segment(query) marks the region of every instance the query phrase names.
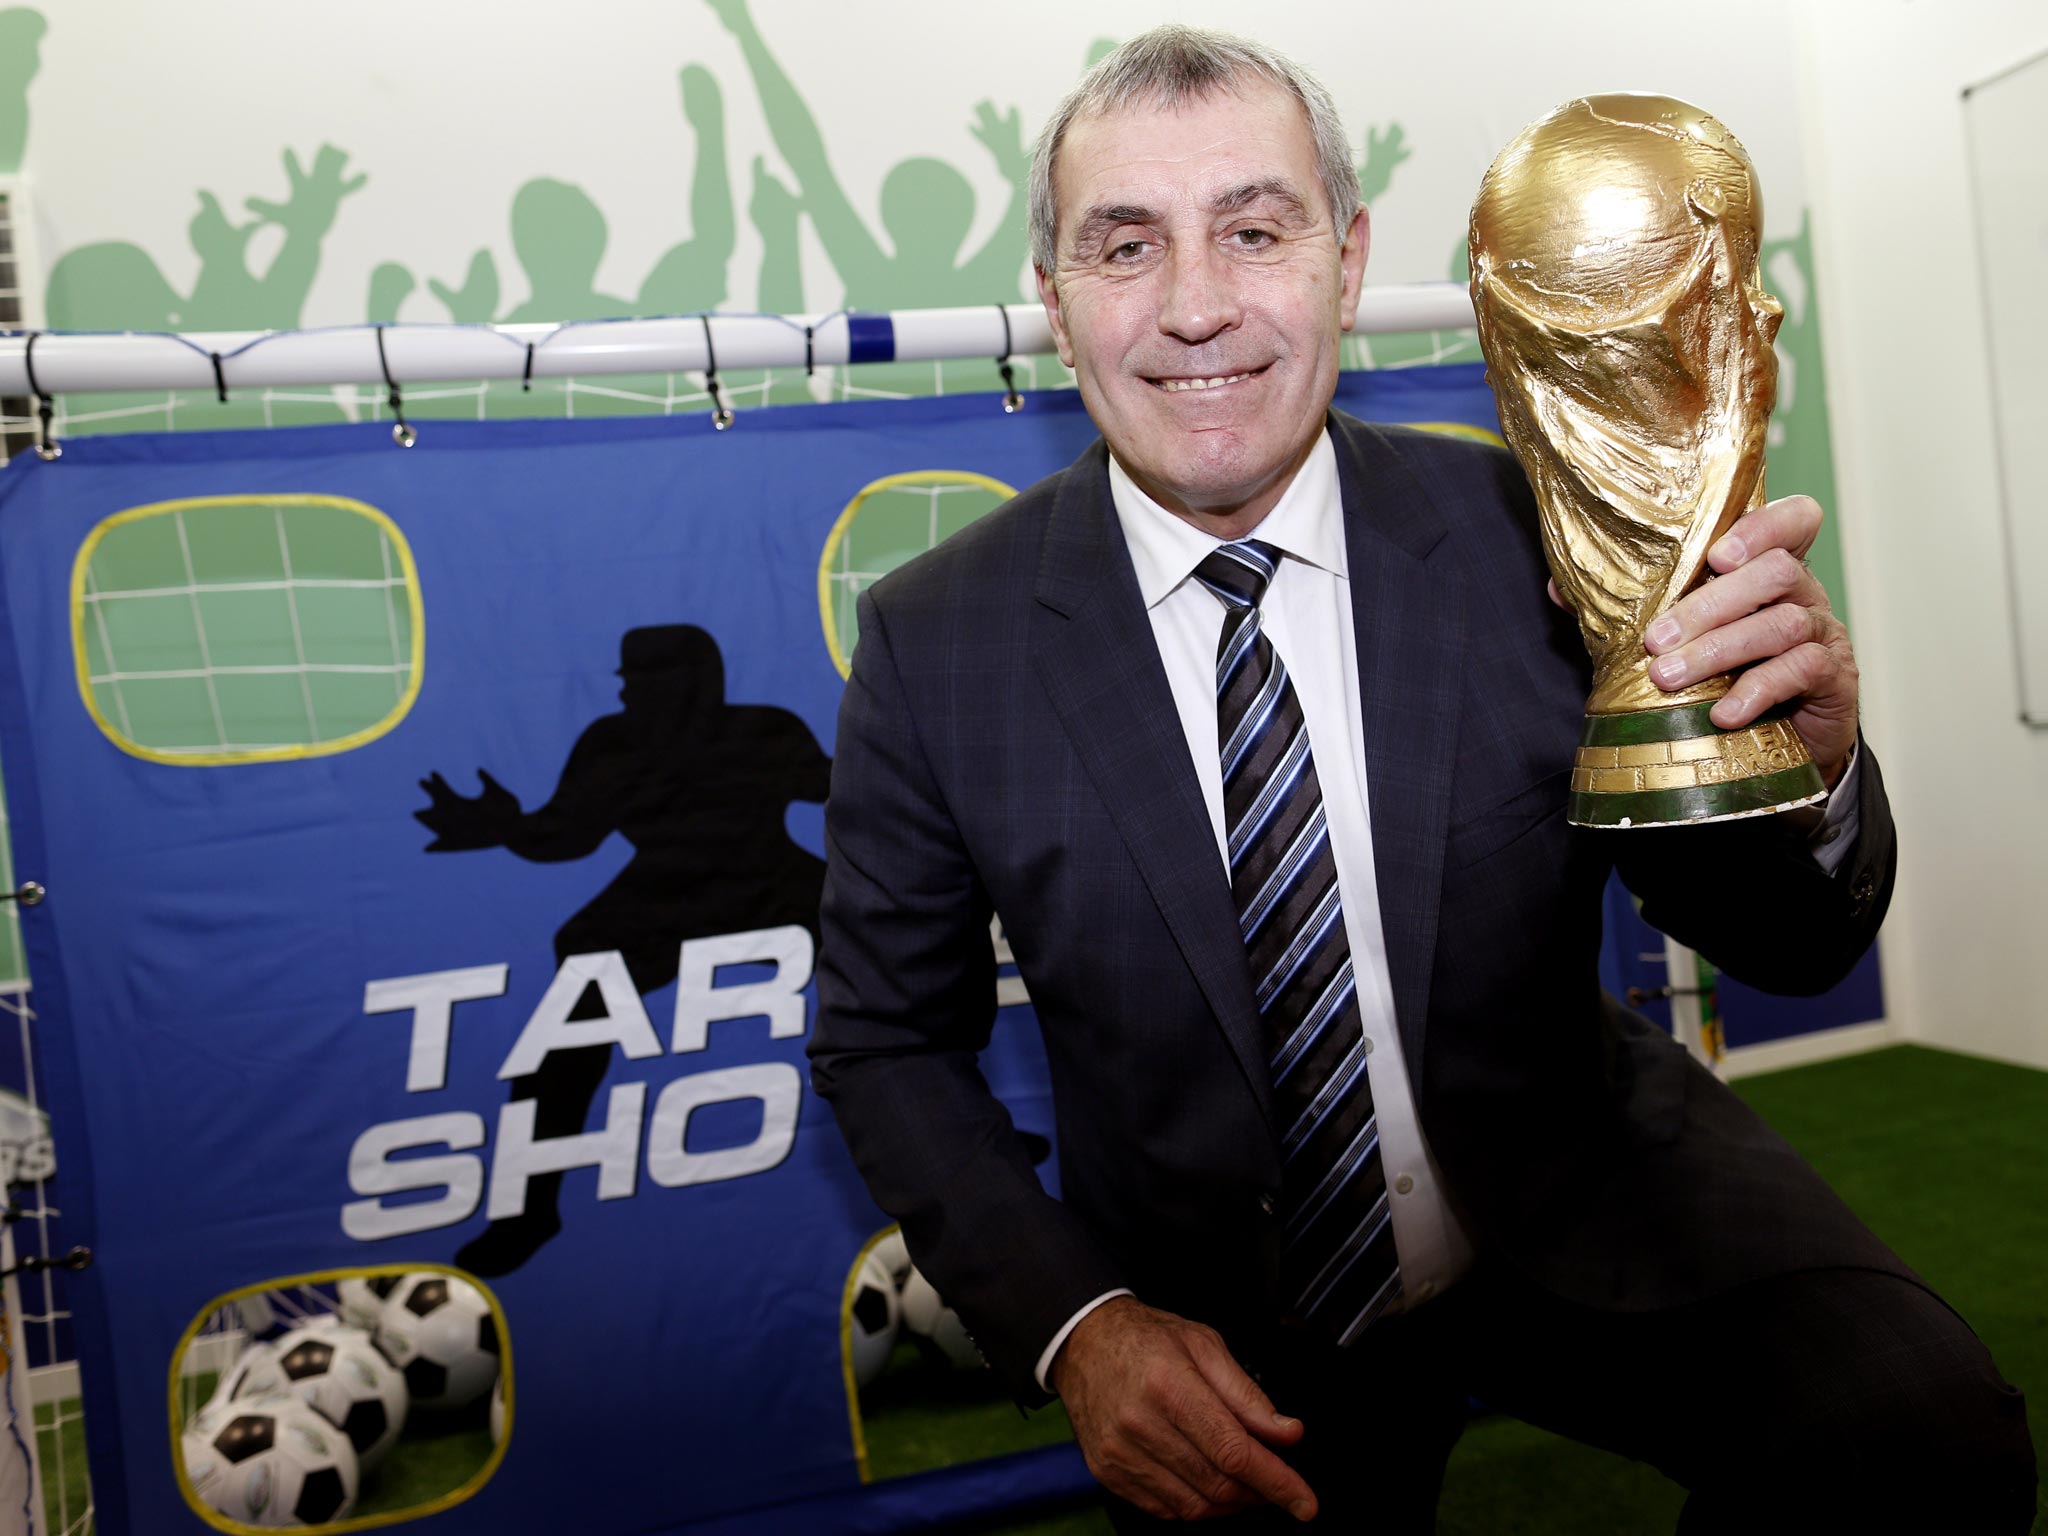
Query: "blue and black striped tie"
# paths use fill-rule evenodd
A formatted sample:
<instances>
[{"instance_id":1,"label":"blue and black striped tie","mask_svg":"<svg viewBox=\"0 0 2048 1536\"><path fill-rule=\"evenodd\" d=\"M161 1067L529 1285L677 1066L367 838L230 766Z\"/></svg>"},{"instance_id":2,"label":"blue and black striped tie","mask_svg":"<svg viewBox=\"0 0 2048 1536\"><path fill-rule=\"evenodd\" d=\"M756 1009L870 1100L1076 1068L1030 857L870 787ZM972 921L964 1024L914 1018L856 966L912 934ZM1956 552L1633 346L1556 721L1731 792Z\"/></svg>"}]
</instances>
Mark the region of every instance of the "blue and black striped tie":
<instances>
[{"instance_id":1,"label":"blue and black striped tie","mask_svg":"<svg viewBox=\"0 0 2048 1536\"><path fill-rule=\"evenodd\" d=\"M1281 555L1259 541L1220 545L1193 573L1227 607L1216 662L1219 739L1231 883L1266 1045L1283 1161L1280 1213L1287 1237L1281 1278L1293 1311L1341 1345L1348 1345L1402 1293L1351 957L1344 923L1327 819L1304 717L1284 663L1261 630L1259 605Z\"/></svg>"}]
</instances>

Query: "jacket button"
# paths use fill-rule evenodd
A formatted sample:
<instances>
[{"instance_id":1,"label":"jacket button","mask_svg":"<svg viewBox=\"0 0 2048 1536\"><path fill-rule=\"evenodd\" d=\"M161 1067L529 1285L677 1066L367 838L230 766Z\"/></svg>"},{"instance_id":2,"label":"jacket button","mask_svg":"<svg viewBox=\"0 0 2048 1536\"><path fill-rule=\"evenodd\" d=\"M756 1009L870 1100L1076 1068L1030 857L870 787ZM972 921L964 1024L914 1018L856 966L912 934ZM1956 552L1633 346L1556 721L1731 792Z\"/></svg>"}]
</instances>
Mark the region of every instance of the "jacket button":
<instances>
[{"instance_id":1,"label":"jacket button","mask_svg":"<svg viewBox=\"0 0 2048 1536\"><path fill-rule=\"evenodd\" d=\"M1276 1202L1272 1193L1261 1193L1258 1197L1258 1207L1262 1215L1269 1217L1273 1216L1276 1208Z\"/></svg>"},{"instance_id":2,"label":"jacket button","mask_svg":"<svg viewBox=\"0 0 2048 1536\"><path fill-rule=\"evenodd\" d=\"M1873 871L1865 870L1857 876L1851 887L1851 894L1858 914L1868 910L1874 899L1877 887L1877 880Z\"/></svg>"}]
</instances>

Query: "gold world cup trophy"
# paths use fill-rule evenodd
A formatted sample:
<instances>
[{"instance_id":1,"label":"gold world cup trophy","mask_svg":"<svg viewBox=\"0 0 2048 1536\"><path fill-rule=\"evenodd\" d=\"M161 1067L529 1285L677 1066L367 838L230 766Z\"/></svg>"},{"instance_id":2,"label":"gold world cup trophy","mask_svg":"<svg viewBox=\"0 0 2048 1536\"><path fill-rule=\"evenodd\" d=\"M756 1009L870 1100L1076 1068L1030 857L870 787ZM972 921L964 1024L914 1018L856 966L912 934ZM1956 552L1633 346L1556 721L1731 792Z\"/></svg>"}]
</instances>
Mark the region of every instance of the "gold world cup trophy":
<instances>
[{"instance_id":1,"label":"gold world cup trophy","mask_svg":"<svg viewBox=\"0 0 2048 1536\"><path fill-rule=\"evenodd\" d=\"M1758 274L1762 215L1754 168L1740 144L1716 118L1686 103L1657 95L1615 94L1572 100L1528 127L1502 151L1485 176L1470 216L1471 294L1504 434L1535 490L1548 565L1594 660L1594 682L1573 774L1569 819L1580 826L1635 827L1714 821L1790 809L1824 797L1819 769L1781 709L1733 732L1714 727L1708 712L1731 686L1725 674L1667 693L1648 677L1645 628L1711 575L1706 552L1740 515L1764 501L1764 452L1777 375L1773 342L1783 311Z\"/></svg>"}]
</instances>

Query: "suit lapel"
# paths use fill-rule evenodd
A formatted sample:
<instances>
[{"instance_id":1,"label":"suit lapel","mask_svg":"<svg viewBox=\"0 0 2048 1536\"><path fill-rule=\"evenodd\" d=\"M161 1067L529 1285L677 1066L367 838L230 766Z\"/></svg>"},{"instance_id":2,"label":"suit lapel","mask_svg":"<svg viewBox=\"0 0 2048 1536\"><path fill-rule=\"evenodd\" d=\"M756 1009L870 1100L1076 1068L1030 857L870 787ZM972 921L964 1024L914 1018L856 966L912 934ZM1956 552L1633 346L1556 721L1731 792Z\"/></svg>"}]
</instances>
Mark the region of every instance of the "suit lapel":
<instances>
[{"instance_id":1,"label":"suit lapel","mask_svg":"<svg viewBox=\"0 0 2048 1536\"><path fill-rule=\"evenodd\" d=\"M1378 430L1333 414L1358 657L1374 862L1397 1019L1411 1078L1419 1083L1437 931L1464 657L1464 593L1461 578L1442 554L1430 559L1447 530L1431 499Z\"/></svg>"},{"instance_id":2,"label":"suit lapel","mask_svg":"<svg viewBox=\"0 0 2048 1536\"><path fill-rule=\"evenodd\" d=\"M1047 525L1035 591L1041 605L1032 652L1041 680L1088 774L1236 1055L1254 1094L1270 1119L1268 1071L1236 915L1176 708L1109 493L1106 450L1098 441L1068 472Z\"/></svg>"}]
</instances>

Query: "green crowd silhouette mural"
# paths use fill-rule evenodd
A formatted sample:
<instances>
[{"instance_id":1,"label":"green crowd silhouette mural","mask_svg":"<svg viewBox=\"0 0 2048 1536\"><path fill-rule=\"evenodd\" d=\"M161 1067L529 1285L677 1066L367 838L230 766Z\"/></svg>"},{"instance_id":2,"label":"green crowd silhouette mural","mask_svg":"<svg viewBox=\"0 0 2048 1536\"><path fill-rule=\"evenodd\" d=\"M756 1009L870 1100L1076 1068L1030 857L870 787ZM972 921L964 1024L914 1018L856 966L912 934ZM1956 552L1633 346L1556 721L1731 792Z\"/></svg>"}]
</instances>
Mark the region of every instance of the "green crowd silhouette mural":
<instances>
[{"instance_id":1,"label":"green crowd silhouette mural","mask_svg":"<svg viewBox=\"0 0 2048 1536\"><path fill-rule=\"evenodd\" d=\"M39 12L26 8L0 9L0 175L16 174L22 167L29 127L28 88L40 67L40 43L48 24Z\"/></svg>"},{"instance_id":2,"label":"green crowd silhouette mural","mask_svg":"<svg viewBox=\"0 0 2048 1536\"><path fill-rule=\"evenodd\" d=\"M291 329L298 326L318 267L322 246L346 199L367 184L367 174L347 175L347 153L329 143L319 148L309 170L291 148L282 153L288 188L283 201L251 195L242 203L250 218L237 222L211 191L201 190L186 233L200 267L190 295L179 295L146 251L127 241L105 241L74 247L56 259L49 276L44 306L51 329L186 331ZM237 398L204 412L188 412L176 425L214 427L316 424L347 419L331 389ZM174 403L160 393L95 395L67 403L69 432L151 430L173 425ZM264 272L252 272L248 259L252 238L267 226L281 231L282 241Z\"/></svg>"},{"instance_id":3,"label":"green crowd silhouette mural","mask_svg":"<svg viewBox=\"0 0 2048 1536\"><path fill-rule=\"evenodd\" d=\"M596 203L579 186L548 178L531 179L518 189L511 210L511 241L528 286L528 298L506 313L498 314L500 283L494 258L488 247L476 251L460 289L433 278L428 285L456 322L551 322L716 310L727 298L727 269L737 241L728 173L722 96L715 80L702 66L689 65L679 73L684 116L695 136L696 151L688 198L693 234L660 257L634 299L597 292L596 278L607 244L608 226Z\"/></svg>"},{"instance_id":4,"label":"green crowd silhouette mural","mask_svg":"<svg viewBox=\"0 0 2048 1536\"><path fill-rule=\"evenodd\" d=\"M964 254L977 206L969 178L946 161L926 156L904 158L885 174L880 191L881 236L872 231L853 206L831 164L823 132L795 86L768 49L743 0L707 0L739 44L754 81L773 142L794 175L802 205L845 287L844 307L873 311L1023 300L1029 158L1018 110L999 115L992 101L978 103L972 134L987 150L1010 190L999 225L973 254Z\"/></svg>"},{"instance_id":5,"label":"green crowd silhouette mural","mask_svg":"<svg viewBox=\"0 0 2048 1536\"><path fill-rule=\"evenodd\" d=\"M736 43L779 164L752 156L745 213L760 241L753 307L768 313L804 313L803 226L807 220L840 288L811 296L814 305L869 309L1031 302L1026 226L1030 149L1019 109L981 101L967 130L989 157L1005 193L989 233L971 242L978 209L974 183L956 164L930 154L902 157L883 175L872 225L833 166L826 129L772 48L747 0L704 0L704 14ZM632 294L602 291L598 280L611 232L601 207L573 180L531 177L514 192L506 230L523 289L510 293L491 245L479 245L459 280L430 274L423 285L403 260L376 263L364 286L364 319L393 325L428 301L451 322L565 322L714 311L728 304L739 231L724 91L708 68L689 62L676 75L687 146L674 204L687 215L687 234L667 247ZM50 269L44 309L53 329L224 330L287 329L299 326L328 235L368 179L335 144L322 144L307 165L285 148L283 196L247 195L238 215L202 188L186 233L199 265L190 293L178 293L145 249L124 240L67 249ZM1783 364L1769 465L1774 488L1806 490L1830 505L1834 486L1809 225L1804 218L1796 237L1767 243L1764 262L1788 309L1777 344ZM323 423L381 411L381 389L234 393L221 407L210 391L81 397L67 403L65 432ZM407 413L419 417L602 415L709 409L697 376L615 377L417 387L407 393ZM0 9L0 174L20 169L29 141L31 92L48 23L38 10ZM999 388L993 359L839 370L838 394L915 395ZM1472 331L1347 338L1344 366L1375 369L1480 359ZM1356 170L1369 208L1398 193L1414 148L1401 121L1369 126ZM722 373L726 397L738 408L826 397L798 371ZM1444 277L1462 284L1468 275L1462 230L1449 241ZM1831 533L1814 557L1839 592L1839 555ZM1020 359L1026 379L1064 379L1051 359ZM251 266L257 235L281 236L263 271ZM1118 42L1104 35L1086 45L1082 67L1094 67Z\"/></svg>"},{"instance_id":6,"label":"green crowd silhouette mural","mask_svg":"<svg viewBox=\"0 0 2048 1536\"><path fill-rule=\"evenodd\" d=\"M430 276L427 288L456 323L555 323L714 311L725 303L737 232L729 172L722 92L710 71L692 63L678 74L683 117L694 138L694 155L686 194L691 234L659 257L633 298L599 292L596 279L608 245L609 226L596 202L578 185L551 178L530 179L516 191L510 213L510 239L528 291L524 300L501 312L501 281L494 255L487 246L474 252L460 286ZM578 390L578 414L657 414L668 410L675 391L666 376L628 375L586 381ZM763 284L800 309L800 287L785 278L795 250L795 226L772 191L764 194L765 163L755 162L755 208L768 258L764 263ZM488 416L560 415L559 383L532 391L507 383L490 385L482 413ZM390 271L385 296L403 298L412 287ZM475 413L473 402L445 402L440 414ZM760 375L736 376L729 382L735 390L751 391Z\"/></svg>"},{"instance_id":7,"label":"green crowd silhouette mural","mask_svg":"<svg viewBox=\"0 0 2048 1536\"><path fill-rule=\"evenodd\" d=\"M974 190L967 176L946 161L924 155L901 160L885 174L879 193L880 236L859 215L831 164L824 135L814 115L768 47L744 0L706 0L710 8L739 45L755 85L772 141L796 179L798 199L845 288L840 306L868 311L1021 302L1025 297L1027 188L1031 159L1017 108L999 114L992 101L979 102L971 132L989 153L1010 191L998 226L971 255L965 252L977 208ZM928 364L863 369L853 383L861 393L930 393L936 371ZM937 371L937 383L948 392L995 385L990 363L952 363Z\"/></svg>"}]
</instances>

